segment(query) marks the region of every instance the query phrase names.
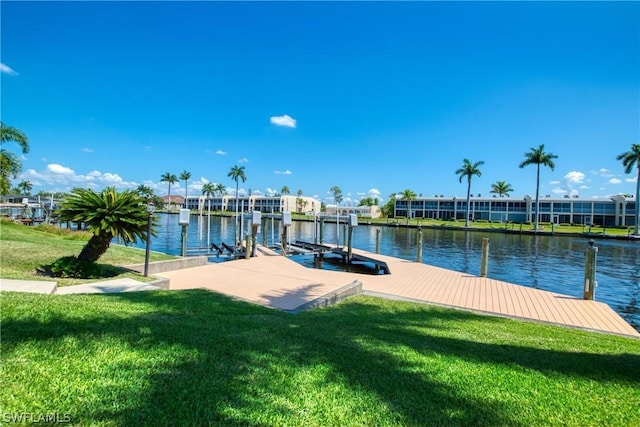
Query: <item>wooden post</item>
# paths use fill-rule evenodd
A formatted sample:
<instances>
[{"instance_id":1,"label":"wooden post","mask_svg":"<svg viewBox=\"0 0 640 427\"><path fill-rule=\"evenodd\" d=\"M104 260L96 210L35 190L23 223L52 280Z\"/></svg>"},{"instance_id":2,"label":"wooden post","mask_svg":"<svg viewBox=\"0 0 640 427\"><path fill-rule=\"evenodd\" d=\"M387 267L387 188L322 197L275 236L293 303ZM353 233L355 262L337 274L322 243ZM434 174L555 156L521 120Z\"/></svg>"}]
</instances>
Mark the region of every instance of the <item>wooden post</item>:
<instances>
[{"instance_id":1,"label":"wooden post","mask_svg":"<svg viewBox=\"0 0 640 427\"><path fill-rule=\"evenodd\" d=\"M263 221L262 228L262 244L265 248L267 245L267 234L265 231L265 227L266 225Z\"/></svg>"},{"instance_id":2,"label":"wooden post","mask_svg":"<svg viewBox=\"0 0 640 427\"><path fill-rule=\"evenodd\" d=\"M488 254L489 250L489 238L483 238L482 241L482 255L481 260L480 277L486 277L487 275Z\"/></svg>"},{"instance_id":3,"label":"wooden post","mask_svg":"<svg viewBox=\"0 0 640 427\"><path fill-rule=\"evenodd\" d=\"M282 246L282 254L283 256L287 256L287 245L288 247L287 240L287 232L288 226L282 226L281 244Z\"/></svg>"},{"instance_id":4,"label":"wooden post","mask_svg":"<svg viewBox=\"0 0 640 427\"><path fill-rule=\"evenodd\" d=\"M182 257L186 257L187 247L187 226L186 224L182 224L181 237L181 255Z\"/></svg>"},{"instance_id":5,"label":"wooden post","mask_svg":"<svg viewBox=\"0 0 640 427\"><path fill-rule=\"evenodd\" d=\"M348 249L347 264L350 265L352 261L352 241L353 227L349 225L348 230L348 241L347 245Z\"/></svg>"},{"instance_id":6,"label":"wooden post","mask_svg":"<svg viewBox=\"0 0 640 427\"><path fill-rule=\"evenodd\" d=\"M245 259L250 259L251 255L251 250L252 236L248 233L246 233L245 236Z\"/></svg>"},{"instance_id":7,"label":"wooden post","mask_svg":"<svg viewBox=\"0 0 640 427\"><path fill-rule=\"evenodd\" d=\"M594 247L594 242L591 238L588 243L590 245L586 248L585 255L585 263L584 286L583 299L588 300L593 300L595 297L595 288L597 287L596 274L596 267L598 247Z\"/></svg>"},{"instance_id":8,"label":"wooden post","mask_svg":"<svg viewBox=\"0 0 640 427\"><path fill-rule=\"evenodd\" d=\"M343 225L343 247L346 246L347 246L347 225Z\"/></svg>"},{"instance_id":9,"label":"wooden post","mask_svg":"<svg viewBox=\"0 0 640 427\"><path fill-rule=\"evenodd\" d=\"M375 253L378 254L380 253L380 241L381 231L378 227L376 230L376 240Z\"/></svg>"},{"instance_id":10,"label":"wooden post","mask_svg":"<svg viewBox=\"0 0 640 427\"><path fill-rule=\"evenodd\" d=\"M421 229L418 230L417 245L417 255L416 262L421 263L422 263L422 252L423 234Z\"/></svg>"},{"instance_id":11,"label":"wooden post","mask_svg":"<svg viewBox=\"0 0 640 427\"><path fill-rule=\"evenodd\" d=\"M324 224L324 218L320 218L319 233L319 243L322 244L323 244Z\"/></svg>"},{"instance_id":12,"label":"wooden post","mask_svg":"<svg viewBox=\"0 0 640 427\"><path fill-rule=\"evenodd\" d=\"M255 257L256 251L256 246L257 234L259 226L260 225L254 224L252 224L251 248L251 257Z\"/></svg>"}]
</instances>

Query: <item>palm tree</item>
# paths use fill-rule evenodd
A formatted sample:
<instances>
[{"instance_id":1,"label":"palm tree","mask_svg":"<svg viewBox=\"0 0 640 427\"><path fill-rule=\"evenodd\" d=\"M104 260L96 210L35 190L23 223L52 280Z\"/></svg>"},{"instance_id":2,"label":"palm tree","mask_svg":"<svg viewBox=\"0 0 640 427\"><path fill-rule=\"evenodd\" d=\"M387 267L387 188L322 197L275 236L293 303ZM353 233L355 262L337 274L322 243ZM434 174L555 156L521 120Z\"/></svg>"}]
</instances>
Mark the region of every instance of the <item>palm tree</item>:
<instances>
[{"instance_id":1,"label":"palm tree","mask_svg":"<svg viewBox=\"0 0 640 427\"><path fill-rule=\"evenodd\" d=\"M215 189L214 187L216 193L221 197L227 194L227 188L222 183L218 183L217 185L216 183Z\"/></svg>"},{"instance_id":2,"label":"palm tree","mask_svg":"<svg viewBox=\"0 0 640 427\"><path fill-rule=\"evenodd\" d=\"M235 225L235 233L236 245L239 241L239 238L237 225L238 209L238 200L239 182L240 178L244 183L246 181L245 168L244 166L240 166L234 165L228 173L227 176L236 182L235 203L236 218Z\"/></svg>"},{"instance_id":3,"label":"palm tree","mask_svg":"<svg viewBox=\"0 0 640 427\"><path fill-rule=\"evenodd\" d=\"M475 163L471 163L471 161L465 158L463 161L463 166L454 173L460 175L459 182L463 182L462 181L465 176L467 179L467 189L466 208L465 227L469 227L470 205L471 183L473 175L481 176L481 172L479 168L485 161L480 161Z\"/></svg>"},{"instance_id":4,"label":"palm tree","mask_svg":"<svg viewBox=\"0 0 640 427\"><path fill-rule=\"evenodd\" d=\"M389 217L393 217L395 214L395 205L397 193L393 193L389 195L389 199L385 204L382 209L383 215L384 215L388 218Z\"/></svg>"},{"instance_id":5,"label":"palm tree","mask_svg":"<svg viewBox=\"0 0 640 427\"><path fill-rule=\"evenodd\" d=\"M490 193L498 194L500 198L504 197L505 196L510 197L509 193L513 191L514 191L510 184L509 184L504 181L497 181L497 182L491 185L491 189Z\"/></svg>"},{"instance_id":6,"label":"palm tree","mask_svg":"<svg viewBox=\"0 0 640 427\"><path fill-rule=\"evenodd\" d=\"M180 174L179 179L185 181L185 198L184 200L185 208L187 207L188 187L188 180L192 177L191 173L187 171L184 171Z\"/></svg>"},{"instance_id":7,"label":"palm tree","mask_svg":"<svg viewBox=\"0 0 640 427\"><path fill-rule=\"evenodd\" d=\"M283 186L281 190L281 194L286 195L286 194L290 194L290 188L289 190L288 186Z\"/></svg>"},{"instance_id":8,"label":"palm tree","mask_svg":"<svg viewBox=\"0 0 640 427\"><path fill-rule=\"evenodd\" d=\"M138 186L135 191L143 197L147 199L147 200L153 198L154 194L154 192L152 188L146 185L140 184Z\"/></svg>"},{"instance_id":9,"label":"palm tree","mask_svg":"<svg viewBox=\"0 0 640 427\"><path fill-rule=\"evenodd\" d=\"M12 176L15 178L22 172L22 163L16 155L4 149L0 149L0 194L4 195L8 193L10 185L9 177ZM21 148L22 153L25 154L29 152L29 145L27 136L20 130L14 127L6 125L0 120L0 146L11 141L16 142Z\"/></svg>"},{"instance_id":10,"label":"palm tree","mask_svg":"<svg viewBox=\"0 0 640 427\"><path fill-rule=\"evenodd\" d=\"M167 182L168 184L168 209L170 212L171 208L171 185L177 183L178 179L175 174L171 174L169 171L161 176L161 182Z\"/></svg>"},{"instance_id":11,"label":"palm tree","mask_svg":"<svg viewBox=\"0 0 640 427\"><path fill-rule=\"evenodd\" d=\"M93 235L77 257L78 261L95 262L106 252L113 238L117 236L127 243L135 242L137 237L144 241L147 235L147 223L149 215L146 210L146 200L136 192L128 190L118 193L115 187L109 187L98 193L91 189L75 188L63 201L58 215L62 221L85 223Z\"/></svg>"},{"instance_id":12,"label":"palm tree","mask_svg":"<svg viewBox=\"0 0 640 427\"><path fill-rule=\"evenodd\" d=\"M635 205L635 218L634 235L639 236L640 210L640 144L632 144L630 151L619 154L616 158L617 160L621 160L625 169L625 174L630 174L635 164L638 170L638 173L636 182Z\"/></svg>"},{"instance_id":13,"label":"palm tree","mask_svg":"<svg viewBox=\"0 0 640 427\"><path fill-rule=\"evenodd\" d=\"M30 181L26 181L22 180L17 186L18 189L21 194L30 195L30 193L33 187Z\"/></svg>"},{"instance_id":14,"label":"palm tree","mask_svg":"<svg viewBox=\"0 0 640 427\"><path fill-rule=\"evenodd\" d=\"M534 230L538 231L539 215L538 216L539 209L539 197L540 175L540 165L547 166L553 171L555 167L554 161L558 156L552 153L548 153L544 152L544 144L542 144L537 148L531 148L529 152L525 153L525 158L518 167L523 168L528 165L533 164L537 165L536 185Z\"/></svg>"},{"instance_id":15,"label":"palm tree","mask_svg":"<svg viewBox=\"0 0 640 427\"><path fill-rule=\"evenodd\" d=\"M306 204L303 198L302 199L303 192L300 188L297 192L297 194L296 203L298 212L302 212L303 206L305 204Z\"/></svg>"},{"instance_id":16,"label":"palm tree","mask_svg":"<svg viewBox=\"0 0 640 427\"><path fill-rule=\"evenodd\" d=\"M209 182L206 183L202 185L202 194L206 196L207 196L208 202L208 210L210 214L211 195L215 196L216 191L216 187L213 183Z\"/></svg>"},{"instance_id":17,"label":"palm tree","mask_svg":"<svg viewBox=\"0 0 640 427\"><path fill-rule=\"evenodd\" d=\"M417 198L417 194L413 191L409 189L405 189L404 191L400 193L400 199L402 200L406 200L407 202L407 206L406 221L408 227L408 225L411 212L410 207L411 209L411 202L415 200Z\"/></svg>"}]
</instances>

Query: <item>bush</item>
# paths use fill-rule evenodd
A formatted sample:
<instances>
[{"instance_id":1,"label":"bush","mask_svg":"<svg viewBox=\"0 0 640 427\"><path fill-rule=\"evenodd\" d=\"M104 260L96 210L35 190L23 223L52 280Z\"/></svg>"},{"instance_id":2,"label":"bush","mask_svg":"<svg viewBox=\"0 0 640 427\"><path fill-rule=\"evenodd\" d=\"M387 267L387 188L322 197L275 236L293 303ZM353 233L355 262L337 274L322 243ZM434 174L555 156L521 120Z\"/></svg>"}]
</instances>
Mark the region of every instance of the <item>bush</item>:
<instances>
[{"instance_id":1,"label":"bush","mask_svg":"<svg viewBox=\"0 0 640 427\"><path fill-rule=\"evenodd\" d=\"M53 277L68 278L80 278L84 279L97 278L101 278L101 267L97 264L92 262L82 261L73 256L66 256L58 259L51 264L44 266L45 270Z\"/></svg>"}]
</instances>

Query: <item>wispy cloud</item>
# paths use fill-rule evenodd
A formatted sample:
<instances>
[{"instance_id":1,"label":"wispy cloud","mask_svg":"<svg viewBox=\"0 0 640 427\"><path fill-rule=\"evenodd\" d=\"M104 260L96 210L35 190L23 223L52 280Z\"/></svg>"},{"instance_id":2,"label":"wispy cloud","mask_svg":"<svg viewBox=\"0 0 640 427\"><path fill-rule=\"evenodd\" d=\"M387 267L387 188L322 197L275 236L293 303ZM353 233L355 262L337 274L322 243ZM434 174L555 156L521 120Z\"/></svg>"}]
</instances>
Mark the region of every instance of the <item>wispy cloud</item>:
<instances>
[{"instance_id":1,"label":"wispy cloud","mask_svg":"<svg viewBox=\"0 0 640 427\"><path fill-rule=\"evenodd\" d=\"M227 155L228 153L220 149L218 149L215 153L215 154L222 155Z\"/></svg>"},{"instance_id":2,"label":"wispy cloud","mask_svg":"<svg viewBox=\"0 0 640 427\"><path fill-rule=\"evenodd\" d=\"M290 175L293 173L290 170L280 171L277 170L273 172L278 175Z\"/></svg>"},{"instance_id":3,"label":"wispy cloud","mask_svg":"<svg viewBox=\"0 0 640 427\"><path fill-rule=\"evenodd\" d=\"M612 178L607 182L610 184L621 184L622 182L623 181L617 178Z\"/></svg>"},{"instance_id":4,"label":"wispy cloud","mask_svg":"<svg viewBox=\"0 0 640 427\"><path fill-rule=\"evenodd\" d=\"M94 151L94 150L86 147L84 148L80 151L87 153L93 153Z\"/></svg>"},{"instance_id":5,"label":"wispy cloud","mask_svg":"<svg viewBox=\"0 0 640 427\"><path fill-rule=\"evenodd\" d=\"M240 163L248 163L249 161L249 159L245 157L240 159L237 161Z\"/></svg>"},{"instance_id":6,"label":"wispy cloud","mask_svg":"<svg viewBox=\"0 0 640 427\"><path fill-rule=\"evenodd\" d=\"M2 63L0 63L0 72L6 74L17 76L20 75L8 66Z\"/></svg>"},{"instance_id":7,"label":"wispy cloud","mask_svg":"<svg viewBox=\"0 0 640 427\"><path fill-rule=\"evenodd\" d=\"M286 115L278 116L274 116L270 117L270 123L274 124L274 125L293 128L296 128L296 123L297 121L288 115L284 114Z\"/></svg>"},{"instance_id":8,"label":"wispy cloud","mask_svg":"<svg viewBox=\"0 0 640 427\"><path fill-rule=\"evenodd\" d=\"M636 177L632 178L627 178L626 177L625 182L632 183L636 183L638 179L637 175Z\"/></svg>"}]
</instances>

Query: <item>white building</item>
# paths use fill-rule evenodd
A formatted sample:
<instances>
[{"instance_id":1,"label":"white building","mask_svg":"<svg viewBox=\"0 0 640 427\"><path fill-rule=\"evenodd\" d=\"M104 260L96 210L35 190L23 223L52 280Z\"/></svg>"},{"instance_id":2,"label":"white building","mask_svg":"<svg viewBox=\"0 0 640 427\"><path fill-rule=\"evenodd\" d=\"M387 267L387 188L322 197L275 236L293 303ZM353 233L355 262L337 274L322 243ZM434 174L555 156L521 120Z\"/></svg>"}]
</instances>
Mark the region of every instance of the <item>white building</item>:
<instances>
[{"instance_id":1,"label":"white building","mask_svg":"<svg viewBox=\"0 0 640 427\"><path fill-rule=\"evenodd\" d=\"M250 196L238 196L238 212L246 212L259 211L265 213L277 213L287 211L291 212L308 213L320 212L321 208L321 202L311 197L290 195L270 196L265 196L254 195ZM187 208L192 210L203 211L207 211L210 205L211 211L222 211L235 212L236 208L236 198L232 195L227 195L220 197L208 197L203 195L201 196L189 196L187 199Z\"/></svg>"}]
</instances>

